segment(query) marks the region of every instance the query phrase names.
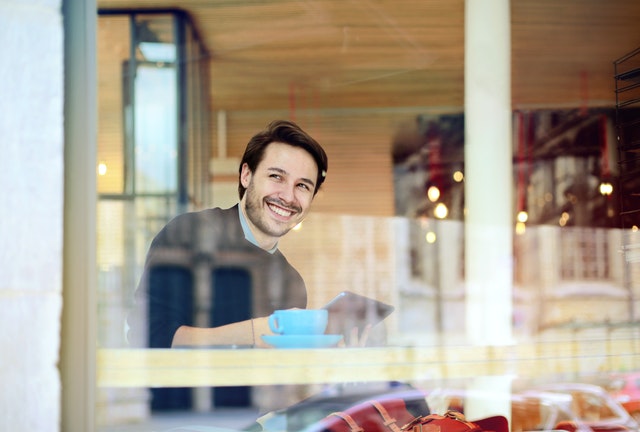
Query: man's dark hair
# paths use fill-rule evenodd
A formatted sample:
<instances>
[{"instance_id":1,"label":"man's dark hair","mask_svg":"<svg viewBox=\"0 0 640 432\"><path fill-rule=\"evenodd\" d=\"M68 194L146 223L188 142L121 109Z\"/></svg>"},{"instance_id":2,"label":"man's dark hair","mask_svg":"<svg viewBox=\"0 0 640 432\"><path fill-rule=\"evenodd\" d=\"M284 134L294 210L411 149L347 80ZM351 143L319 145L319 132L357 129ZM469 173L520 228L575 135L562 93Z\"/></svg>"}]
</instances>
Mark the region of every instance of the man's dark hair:
<instances>
[{"instance_id":1,"label":"man's dark hair","mask_svg":"<svg viewBox=\"0 0 640 432\"><path fill-rule=\"evenodd\" d=\"M326 153L319 143L304 131L295 123L291 121L281 120L277 120L270 123L266 129L253 136L247 145L239 167L239 176L242 172L242 166L246 163L253 174L263 158L265 149L273 142L277 142L286 144L304 149L312 156L316 163L318 171L314 193L315 195L326 178L326 174L328 167L328 161ZM241 200L246 190L246 189L239 180L238 192Z\"/></svg>"}]
</instances>

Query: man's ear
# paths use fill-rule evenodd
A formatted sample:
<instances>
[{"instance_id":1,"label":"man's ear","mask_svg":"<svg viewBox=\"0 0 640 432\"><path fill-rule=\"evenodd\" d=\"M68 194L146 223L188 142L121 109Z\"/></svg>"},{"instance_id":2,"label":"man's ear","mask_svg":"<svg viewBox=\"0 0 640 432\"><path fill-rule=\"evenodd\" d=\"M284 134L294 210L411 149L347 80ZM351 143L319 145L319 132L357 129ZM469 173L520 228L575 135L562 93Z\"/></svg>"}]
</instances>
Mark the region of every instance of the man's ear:
<instances>
[{"instance_id":1,"label":"man's ear","mask_svg":"<svg viewBox=\"0 0 640 432\"><path fill-rule=\"evenodd\" d=\"M252 173L246 162L242 166L240 177L240 181L243 187L247 188L250 183L251 179Z\"/></svg>"}]
</instances>

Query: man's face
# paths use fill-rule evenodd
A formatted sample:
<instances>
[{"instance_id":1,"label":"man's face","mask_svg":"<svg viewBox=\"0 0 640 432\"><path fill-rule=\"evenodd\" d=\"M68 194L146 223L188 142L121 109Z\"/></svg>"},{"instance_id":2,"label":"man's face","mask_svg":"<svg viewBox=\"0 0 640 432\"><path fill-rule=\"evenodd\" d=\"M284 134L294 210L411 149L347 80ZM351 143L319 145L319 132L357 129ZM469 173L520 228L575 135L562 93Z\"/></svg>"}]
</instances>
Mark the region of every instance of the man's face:
<instances>
[{"instance_id":1,"label":"man's face","mask_svg":"<svg viewBox=\"0 0 640 432\"><path fill-rule=\"evenodd\" d=\"M263 247L268 248L274 245L277 240L304 219L309 209L313 199L317 175L317 166L312 156L304 149L281 143L275 142L268 145L264 153L263 158L256 168L255 172L251 172L245 163L242 167L240 180L246 190L241 203L244 207L248 222L257 241Z\"/></svg>"}]
</instances>

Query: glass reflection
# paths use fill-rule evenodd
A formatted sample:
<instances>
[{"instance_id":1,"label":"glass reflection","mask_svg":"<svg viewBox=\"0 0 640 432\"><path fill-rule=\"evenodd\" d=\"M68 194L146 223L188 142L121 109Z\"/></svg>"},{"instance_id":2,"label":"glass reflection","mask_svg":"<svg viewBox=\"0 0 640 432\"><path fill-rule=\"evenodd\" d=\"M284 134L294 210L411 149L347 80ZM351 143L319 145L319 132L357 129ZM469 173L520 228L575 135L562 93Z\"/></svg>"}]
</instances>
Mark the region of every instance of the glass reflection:
<instances>
[{"instance_id":1,"label":"glass reflection","mask_svg":"<svg viewBox=\"0 0 640 432\"><path fill-rule=\"evenodd\" d=\"M271 88L243 67L238 86L246 90L253 76L263 92L234 95L242 109L214 111L209 102L209 63L217 60L200 47L193 33L179 31L186 23L172 15L101 16L101 102L99 201L98 209L100 349L114 361L98 364L106 371L120 361L134 360L133 367L100 388L100 430L188 430L192 428L247 430L305 430L337 410L354 410L369 399L401 399L411 406L413 416L438 411L434 389L463 387L462 394L445 406L483 413L497 399L466 394L469 387L501 389L499 410L513 418L512 430L527 430L552 417L543 427L552 428L574 414L559 414L569 398L504 397L527 379L577 379L591 372L632 369L634 357L623 355L637 338L635 273L627 273L623 254L616 253L625 238L638 235L618 228L616 187L606 194L597 190L602 181L615 175L611 110L543 110L514 112L514 221L513 266L512 311L508 316L515 338L509 352L493 347L469 347L466 331L468 291L465 276L464 116L461 112L425 113L422 108L365 106L341 110L331 105L336 91L327 70L326 93L293 82L285 108L259 105L259 101ZM242 248L215 255L205 229L198 232L198 223L188 223L199 249L165 261L151 276L178 294L168 302L186 302L180 310L189 325L205 327L245 322L253 316L255 293L269 292L282 298L259 313L263 318L277 308L302 307L320 309L345 289L394 306L394 312L370 329L364 349L349 349L349 330L329 328L328 334L344 334L344 344L326 354L295 350L284 352L266 346L244 350L248 359L257 351L264 356L248 366L237 353L258 341L267 328L245 327L252 340L234 339L213 349L210 343L200 353L183 344L171 350L173 333L153 347L185 355L176 367L174 357L138 357L131 345L147 346L151 307L143 313L141 336L128 341L125 323L152 239L175 217L189 211L236 204L240 159L249 136L275 118L294 118L322 142L332 160L327 183L314 200L312 212L277 244L306 285L305 302L283 289L283 274ZM379 41L380 34L359 35L357 28L344 27L343 50L354 50L362 40ZM202 305L223 295L211 289L211 280L226 281L235 294L209 308ZM269 46L238 38L238 46L258 45L262 55L270 55ZM358 75L344 89L358 94L358 85L367 81ZM207 373L226 359L234 370ZM262 266L260 273L248 270L247 260ZM303 62L290 65L301 70L319 65ZM396 49L391 59L412 63ZM484 306L487 314L502 313L491 303ZM181 239L183 226L165 235ZM300 361L309 362L308 370L295 369ZM242 383L224 382L225 373ZM225 264L211 268L209 257ZM224 97L226 89L216 88L216 96ZM394 75L371 71L376 78ZM485 372L494 379L476 379ZM528 419L517 415L527 409Z\"/></svg>"}]
</instances>

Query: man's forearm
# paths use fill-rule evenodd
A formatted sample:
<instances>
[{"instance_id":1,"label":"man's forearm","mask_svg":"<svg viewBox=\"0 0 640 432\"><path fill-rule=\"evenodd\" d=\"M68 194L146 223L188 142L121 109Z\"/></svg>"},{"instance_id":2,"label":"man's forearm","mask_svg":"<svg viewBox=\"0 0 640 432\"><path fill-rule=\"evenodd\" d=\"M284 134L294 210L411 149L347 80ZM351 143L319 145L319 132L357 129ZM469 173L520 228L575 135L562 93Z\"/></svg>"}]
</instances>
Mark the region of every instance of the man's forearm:
<instances>
[{"instance_id":1,"label":"man's forearm","mask_svg":"<svg viewBox=\"0 0 640 432\"><path fill-rule=\"evenodd\" d=\"M267 318L255 318L257 319L248 320L213 328L204 328L185 326L180 326L174 335L172 342L172 347L186 346L227 345L253 345L262 347L266 346L260 336L264 334L271 334L268 325Z\"/></svg>"}]
</instances>

